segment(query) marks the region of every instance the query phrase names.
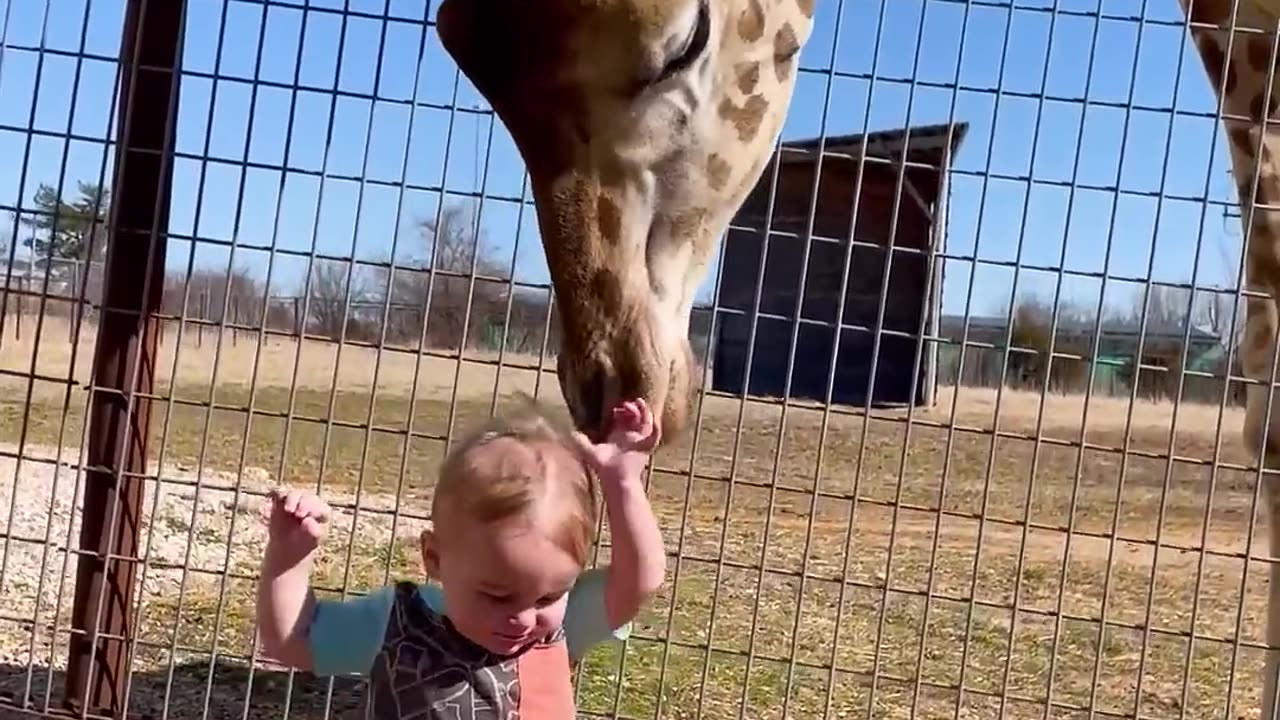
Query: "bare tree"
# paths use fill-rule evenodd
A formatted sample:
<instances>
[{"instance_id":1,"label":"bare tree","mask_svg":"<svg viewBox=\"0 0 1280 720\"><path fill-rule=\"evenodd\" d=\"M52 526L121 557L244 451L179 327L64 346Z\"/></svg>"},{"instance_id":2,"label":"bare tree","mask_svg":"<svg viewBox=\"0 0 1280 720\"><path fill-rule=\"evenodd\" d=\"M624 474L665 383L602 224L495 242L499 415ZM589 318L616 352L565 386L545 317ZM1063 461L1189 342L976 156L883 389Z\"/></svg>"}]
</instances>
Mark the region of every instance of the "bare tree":
<instances>
[{"instance_id":1,"label":"bare tree","mask_svg":"<svg viewBox=\"0 0 1280 720\"><path fill-rule=\"evenodd\" d=\"M1158 329L1167 330L1180 328L1187 320L1191 311L1191 292L1189 288L1166 285L1151 284L1149 288L1149 295L1146 299L1145 315L1148 330ZM1147 286L1135 291L1130 319L1136 325L1141 321L1144 312L1143 307L1144 298L1147 294Z\"/></svg>"},{"instance_id":2,"label":"bare tree","mask_svg":"<svg viewBox=\"0 0 1280 720\"><path fill-rule=\"evenodd\" d=\"M507 268L487 249L483 233L477 232L473 209L464 203L445 205L438 220L426 218L418 223L425 257L417 261L399 264L388 283L385 269L380 269L375 285L391 293L387 321L387 337L415 344L423 329L424 314L430 315L426 320L427 345L460 349L464 343L463 331L467 330L467 345L495 331L505 318L506 299L511 287ZM469 322L467 316L468 306L472 310Z\"/></svg>"},{"instance_id":3,"label":"bare tree","mask_svg":"<svg viewBox=\"0 0 1280 720\"><path fill-rule=\"evenodd\" d=\"M313 262L310 273L310 286L307 292L309 300L308 331L334 339L342 337L345 323L347 339L367 339L368 331L367 324L357 308L371 300L367 281L357 272L351 259L332 260L316 258Z\"/></svg>"},{"instance_id":4,"label":"bare tree","mask_svg":"<svg viewBox=\"0 0 1280 720\"><path fill-rule=\"evenodd\" d=\"M1221 292L1216 289L1209 289L1200 292L1196 302L1192 318L1196 325L1216 335L1224 348L1243 328L1243 299L1237 295ZM1235 318L1231 316L1235 305Z\"/></svg>"},{"instance_id":5,"label":"bare tree","mask_svg":"<svg viewBox=\"0 0 1280 720\"><path fill-rule=\"evenodd\" d=\"M246 268L239 267L230 269L206 268L194 269L189 275L182 271L171 271L166 275L161 310L167 315L199 319L215 323L223 321L224 313L228 323L247 325L256 322L260 317L265 295L265 284Z\"/></svg>"}]
</instances>

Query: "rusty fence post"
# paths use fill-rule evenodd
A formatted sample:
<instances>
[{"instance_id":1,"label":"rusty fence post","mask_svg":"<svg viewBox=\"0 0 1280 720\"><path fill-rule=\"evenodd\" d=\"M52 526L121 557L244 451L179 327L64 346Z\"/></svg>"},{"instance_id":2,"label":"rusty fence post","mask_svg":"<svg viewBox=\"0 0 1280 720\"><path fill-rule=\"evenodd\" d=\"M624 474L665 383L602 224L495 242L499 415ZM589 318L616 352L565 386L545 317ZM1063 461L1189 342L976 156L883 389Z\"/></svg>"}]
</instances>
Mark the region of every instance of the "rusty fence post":
<instances>
[{"instance_id":1,"label":"rusty fence post","mask_svg":"<svg viewBox=\"0 0 1280 720\"><path fill-rule=\"evenodd\" d=\"M162 294L178 85L185 0L129 0L123 22L116 148L106 266L91 389L83 517L73 605L65 704L74 712L123 717L131 656L128 640L134 631L133 602L147 454L150 403L140 395L151 393L156 351L157 312Z\"/></svg>"}]
</instances>

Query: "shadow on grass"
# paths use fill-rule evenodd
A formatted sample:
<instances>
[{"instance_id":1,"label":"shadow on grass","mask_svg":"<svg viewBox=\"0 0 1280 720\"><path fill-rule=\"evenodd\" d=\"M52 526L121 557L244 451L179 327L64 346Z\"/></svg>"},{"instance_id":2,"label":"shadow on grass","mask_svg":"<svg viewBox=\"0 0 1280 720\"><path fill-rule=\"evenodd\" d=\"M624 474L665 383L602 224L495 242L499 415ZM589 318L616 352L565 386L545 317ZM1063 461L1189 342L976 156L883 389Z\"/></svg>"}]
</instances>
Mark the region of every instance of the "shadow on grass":
<instances>
[{"instance_id":1,"label":"shadow on grass","mask_svg":"<svg viewBox=\"0 0 1280 720\"><path fill-rule=\"evenodd\" d=\"M293 673L256 667L250 669L245 663L217 660L184 662L169 668L133 673L129 692L128 717L139 720L203 718L207 720L310 718L325 717L325 708L329 710L328 717L342 720L364 718L364 682L353 678L335 678L331 681L305 673ZM66 691L64 671L35 668L31 674L29 693L24 694L28 678L28 667L0 663L0 717L17 717L15 706L37 711L62 709Z\"/></svg>"}]
</instances>

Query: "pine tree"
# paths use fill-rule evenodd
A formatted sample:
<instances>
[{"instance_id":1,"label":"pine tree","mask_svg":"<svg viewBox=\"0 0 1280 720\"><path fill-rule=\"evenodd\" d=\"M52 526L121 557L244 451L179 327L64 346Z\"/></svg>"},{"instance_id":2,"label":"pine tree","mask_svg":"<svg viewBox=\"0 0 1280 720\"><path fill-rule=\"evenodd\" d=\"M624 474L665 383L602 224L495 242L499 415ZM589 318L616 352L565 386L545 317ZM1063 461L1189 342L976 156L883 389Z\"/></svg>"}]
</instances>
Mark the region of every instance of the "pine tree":
<instances>
[{"instance_id":1,"label":"pine tree","mask_svg":"<svg viewBox=\"0 0 1280 720\"><path fill-rule=\"evenodd\" d=\"M35 192L34 203L39 213L22 217L22 223L39 233L24 241L24 245L31 247L38 256L62 259L83 260L100 259L105 253L107 239L107 223L110 194L108 190L95 183L77 182L78 195L72 203L65 202L58 197L55 187L42 183ZM91 241L94 258L88 258Z\"/></svg>"}]
</instances>

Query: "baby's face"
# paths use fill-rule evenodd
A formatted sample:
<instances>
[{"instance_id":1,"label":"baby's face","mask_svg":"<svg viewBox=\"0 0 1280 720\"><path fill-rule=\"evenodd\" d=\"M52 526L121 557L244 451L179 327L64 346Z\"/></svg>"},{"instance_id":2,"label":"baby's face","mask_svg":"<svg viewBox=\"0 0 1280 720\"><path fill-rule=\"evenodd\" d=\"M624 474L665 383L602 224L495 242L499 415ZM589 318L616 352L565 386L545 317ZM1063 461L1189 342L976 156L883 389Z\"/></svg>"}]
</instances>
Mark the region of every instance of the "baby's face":
<instances>
[{"instance_id":1,"label":"baby's face","mask_svg":"<svg viewBox=\"0 0 1280 720\"><path fill-rule=\"evenodd\" d=\"M466 522L453 523L448 537L436 537L437 561L436 576L443 588L448 617L456 628L473 642L493 653L507 655L559 628L563 621L568 594L582 569L577 562L538 528L534 518L517 518L488 525Z\"/></svg>"}]
</instances>

